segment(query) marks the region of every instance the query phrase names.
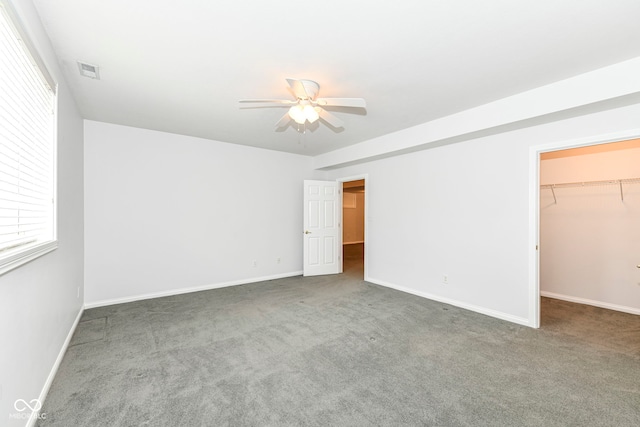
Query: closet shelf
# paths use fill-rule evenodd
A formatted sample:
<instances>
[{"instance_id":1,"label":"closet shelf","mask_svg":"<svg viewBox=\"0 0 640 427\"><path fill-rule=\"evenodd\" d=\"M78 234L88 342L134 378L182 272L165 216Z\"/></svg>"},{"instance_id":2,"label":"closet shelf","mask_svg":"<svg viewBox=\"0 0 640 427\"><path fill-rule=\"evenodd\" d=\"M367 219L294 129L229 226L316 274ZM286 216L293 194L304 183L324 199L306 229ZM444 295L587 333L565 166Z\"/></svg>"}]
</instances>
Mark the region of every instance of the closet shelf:
<instances>
[{"instance_id":1,"label":"closet shelf","mask_svg":"<svg viewBox=\"0 0 640 427\"><path fill-rule=\"evenodd\" d=\"M587 186L617 185L619 187L621 200L624 201L624 197L623 184L629 184L640 183L640 178L630 178L626 179L609 180L595 181L574 182L566 183L547 184L539 186L542 189L550 189L552 193L554 199L554 203L557 204L557 198L555 193L555 189L560 188L582 187Z\"/></svg>"}]
</instances>

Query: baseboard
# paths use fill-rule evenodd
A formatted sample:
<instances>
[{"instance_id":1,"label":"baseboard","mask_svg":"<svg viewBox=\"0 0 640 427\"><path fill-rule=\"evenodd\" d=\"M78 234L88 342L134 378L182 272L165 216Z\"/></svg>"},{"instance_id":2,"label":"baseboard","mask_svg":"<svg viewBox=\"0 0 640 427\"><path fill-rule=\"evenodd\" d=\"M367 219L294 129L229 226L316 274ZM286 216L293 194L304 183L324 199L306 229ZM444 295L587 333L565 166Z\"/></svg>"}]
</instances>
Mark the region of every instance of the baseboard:
<instances>
[{"instance_id":1,"label":"baseboard","mask_svg":"<svg viewBox=\"0 0 640 427\"><path fill-rule=\"evenodd\" d=\"M277 279L302 275L303 271L295 271L276 275L259 277L212 284L195 287L174 289L155 293L144 294L112 299L96 301L96 302L85 303L84 308L87 309L125 303L143 300L170 296L182 294L209 290L246 284Z\"/></svg>"},{"instance_id":2,"label":"baseboard","mask_svg":"<svg viewBox=\"0 0 640 427\"><path fill-rule=\"evenodd\" d=\"M428 299L447 304L475 312L492 317L529 327L536 327L530 323L529 319L515 316L501 312L474 305L443 297L395 285L390 283L367 277L365 281L400 291Z\"/></svg>"},{"instance_id":3,"label":"baseboard","mask_svg":"<svg viewBox=\"0 0 640 427\"><path fill-rule=\"evenodd\" d=\"M640 315L640 309L632 307L625 306L614 304L593 300L559 294L551 292L541 291L540 294L541 296L550 298L572 302L582 304L623 312L631 314Z\"/></svg>"},{"instance_id":4,"label":"baseboard","mask_svg":"<svg viewBox=\"0 0 640 427\"><path fill-rule=\"evenodd\" d=\"M359 241L345 242L343 242L343 245L360 244L363 244L364 242L364 240Z\"/></svg>"},{"instance_id":5,"label":"baseboard","mask_svg":"<svg viewBox=\"0 0 640 427\"><path fill-rule=\"evenodd\" d=\"M84 307L81 307L73 323L61 348L44 385L39 396L38 400L43 404L61 363L71 340L84 311ZM40 410L33 412L26 425L26 427L33 427L38 419L40 414Z\"/></svg>"}]
</instances>

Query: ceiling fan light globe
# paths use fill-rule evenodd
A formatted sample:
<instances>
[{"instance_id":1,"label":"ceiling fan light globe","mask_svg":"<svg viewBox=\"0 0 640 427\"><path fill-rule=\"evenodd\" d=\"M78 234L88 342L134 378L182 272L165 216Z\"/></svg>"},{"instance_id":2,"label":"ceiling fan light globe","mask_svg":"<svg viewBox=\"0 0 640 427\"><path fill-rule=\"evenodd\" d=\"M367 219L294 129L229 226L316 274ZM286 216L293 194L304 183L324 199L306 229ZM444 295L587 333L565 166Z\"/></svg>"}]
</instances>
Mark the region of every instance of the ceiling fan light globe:
<instances>
[{"instance_id":1,"label":"ceiling fan light globe","mask_svg":"<svg viewBox=\"0 0 640 427\"><path fill-rule=\"evenodd\" d=\"M289 110L289 115L296 123L300 124L304 124L306 120L306 117L303 109L304 108L299 105L293 105Z\"/></svg>"},{"instance_id":2,"label":"ceiling fan light globe","mask_svg":"<svg viewBox=\"0 0 640 427\"><path fill-rule=\"evenodd\" d=\"M314 121L318 120L319 116L318 112L314 109L314 107L310 105L306 105L303 109L303 112L306 119L311 123L316 122Z\"/></svg>"}]
</instances>

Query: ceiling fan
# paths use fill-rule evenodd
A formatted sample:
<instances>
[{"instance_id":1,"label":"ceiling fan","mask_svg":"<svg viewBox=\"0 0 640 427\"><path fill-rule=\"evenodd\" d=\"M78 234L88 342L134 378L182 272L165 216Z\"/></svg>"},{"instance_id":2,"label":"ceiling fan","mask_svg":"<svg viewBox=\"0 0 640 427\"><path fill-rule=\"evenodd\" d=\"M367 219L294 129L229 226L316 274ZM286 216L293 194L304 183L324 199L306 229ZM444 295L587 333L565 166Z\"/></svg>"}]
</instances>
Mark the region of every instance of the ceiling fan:
<instances>
[{"instance_id":1,"label":"ceiling fan","mask_svg":"<svg viewBox=\"0 0 640 427\"><path fill-rule=\"evenodd\" d=\"M260 103L262 107L289 107L289 111L276 123L276 128L282 128L287 126L291 120L303 126L306 122L313 123L319 119L323 120L334 128L339 128L343 127L343 121L322 107L333 107L366 108L366 103L364 99L360 98L318 98L320 85L316 81L301 79L291 79L287 79L291 92L297 100L264 99L245 99L238 101L241 103Z\"/></svg>"}]
</instances>

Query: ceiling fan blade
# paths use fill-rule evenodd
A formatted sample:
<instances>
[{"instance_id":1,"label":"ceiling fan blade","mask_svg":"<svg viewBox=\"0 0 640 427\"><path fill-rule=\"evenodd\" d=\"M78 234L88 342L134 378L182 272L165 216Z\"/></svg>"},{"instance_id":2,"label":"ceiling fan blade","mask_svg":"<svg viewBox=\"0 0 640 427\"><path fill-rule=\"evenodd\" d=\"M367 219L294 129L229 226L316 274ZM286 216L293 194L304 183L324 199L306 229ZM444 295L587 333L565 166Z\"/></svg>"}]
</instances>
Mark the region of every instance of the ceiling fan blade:
<instances>
[{"instance_id":1,"label":"ceiling fan blade","mask_svg":"<svg viewBox=\"0 0 640 427\"><path fill-rule=\"evenodd\" d=\"M317 82L310 80L302 79L298 81L302 84L302 85L309 99L314 100L315 100L318 95L320 86Z\"/></svg>"},{"instance_id":2,"label":"ceiling fan blade","mask_svg":"<svg viewBox=\"0 0 640 427\"><path fill-rule=\"evenodd\" d=\"M288 104L278 103L270 103L264 102L266 103L260 103L251 105L251 104L242 105L238 108L243 109L255 109L266 108L270 108L274 107L279 108L285 107L286 108L290 108Z\"/></svg>"},{"instance_id":3,"label":"ceiling fan blade","mask_svg":"<svg viewBox=\"0 0 640 427\"><path fill-rule=\"evenodd\" d=\"M301 99L308 99L310 98L309 93L308 95L304 86L300 80L292 79L287 78L287 81L290 86L293 93L296 98Z\"/></svg>"},{"instance_id":4,"label":"ceiling fan blade","mask_svg":"<svg viewBox=\"0 0 640 427\"><path fill-rule=\"evenodd\" d=\"M316 101L319 106L334 106L347 107L362 108L366 108L366 101L361 98L318 98Z\"/></svg>"},{"instance_id":5,"label":"ceiling fan blade","mask_svg":"<svg viewBox=\"0 0 640 427\"><path fill-rule=\"evenodd\" d=\"M322 119L332 126L336 128L340 128L344 125L343 121L334 115L325 110L321 108L315 108L318 113L321 119Z\"/></svg>"},{"instance_id":6,"label":"ceiling fan blade","mask_svg":"<svg viewBox=\"0 0 640 427\"><path fill-rule=\"evenodd\" d=\"M276 124L276 128L282 128L286 127L289 123L291 119L291 118L288 113L285 113L281 118Z\"/></svg>"},{"instance_id":7,"label":"ceiling fan blade","mask_svg":"<svg viewBox=\"0 0 640 427\"><path fill-rule=\"evenodd\" d=\"M243 99L238 101L238 102L243 103L271 103L280 104L291 105L296 103L296 101L287 100L275 99Z\"/></svg>"}]
</instances>

